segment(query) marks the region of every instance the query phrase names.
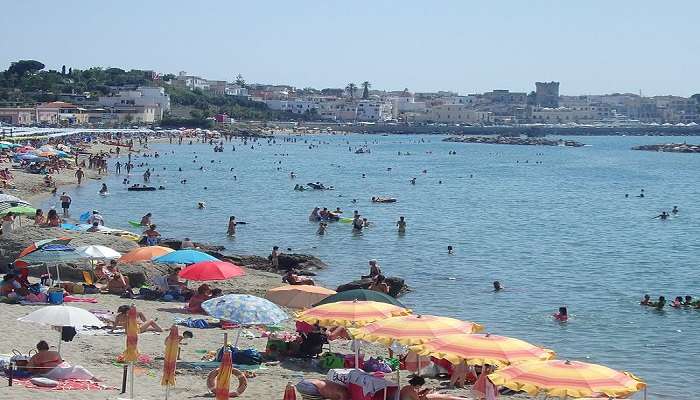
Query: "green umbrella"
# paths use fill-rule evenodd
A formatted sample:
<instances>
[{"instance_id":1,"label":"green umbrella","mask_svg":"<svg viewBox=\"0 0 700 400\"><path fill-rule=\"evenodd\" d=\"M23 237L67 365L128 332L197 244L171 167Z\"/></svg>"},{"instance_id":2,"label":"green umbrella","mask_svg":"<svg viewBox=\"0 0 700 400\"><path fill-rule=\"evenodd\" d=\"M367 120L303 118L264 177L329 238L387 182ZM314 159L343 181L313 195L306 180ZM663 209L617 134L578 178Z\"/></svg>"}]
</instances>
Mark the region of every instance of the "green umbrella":
<instances>
[{"instance_id":1,"label":"green umbrella","mask_svg":"<svg viewBox=\"0 0 700 400\"><path fill-rule=\"evenodd\" d=\"M354 290L343 291L327 297L314 305L315 306L343 301L352 301L356 300L361 301L372 301L390 304L405 308L406 307L395 298L383 293L375 291L363 289L352 289Z\"/></svg>"},{"instance_id":2,"label":"green umbrella","mask_svg":"<svg viewBox=\"0 0 700 400\"><path fill-rule=\"evenodd\" d=\"M33 216L36 214L36 209L31 207L27 206L20 205L20 206L11 207L0 212L0 216L3 216L13 212L14 215L18 215Z\"/></svg>"}]
</instances>

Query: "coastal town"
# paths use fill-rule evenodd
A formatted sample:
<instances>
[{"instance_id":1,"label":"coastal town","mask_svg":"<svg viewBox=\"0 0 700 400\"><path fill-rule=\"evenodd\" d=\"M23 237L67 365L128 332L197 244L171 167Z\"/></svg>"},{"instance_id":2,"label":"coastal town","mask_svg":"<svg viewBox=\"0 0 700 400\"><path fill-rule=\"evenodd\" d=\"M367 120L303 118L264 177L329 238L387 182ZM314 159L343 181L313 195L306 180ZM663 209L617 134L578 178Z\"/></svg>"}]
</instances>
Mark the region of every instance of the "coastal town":
<instances>
[{"instance_id":1,"label":"coastal town","mask_svg":"<svg viewBox=\"0 0 700 400\"><path fill-rule=\"evenodd\" d=\"M0 82L0 123L10 126L110 127L115 126L146 125L150 126L183 124L204 127L225 127L255 119L271 122L276 126L295 127L298 123L336 125L358 124L359 128L408 126L419 127L498 127L543 126L622 128L683 128L692 133L700 121L700 94L691 97L663 96L644 97L640 94L623 93L571 96L560 95L560 82L536 82L531 92L518 92L500 88L485 93L461 94L451 91L420 92L376 89L370 82L350 83L338 88L298 88L294 86L248 83L239 75L233 81L213 80L184 72L165 74L150 70L124 70L117 68L93 68L81 71L63 66L61 71L46 70L41 62L22 59L3 72ZM37 79L56 83L24 90L25 97L13 95L22 88L10 85L18 79L33 82ZM93 79L103 75L104 83L89 90L79 91L90 87L79 83L81 79ZM247 115L240 111L248 108L269 113ZM71 92L53 91L62 88L70 88ZM132 84L114 84L131 80ZM232 113L230 103L238 107Z\"/></svg>"}]
</instances>

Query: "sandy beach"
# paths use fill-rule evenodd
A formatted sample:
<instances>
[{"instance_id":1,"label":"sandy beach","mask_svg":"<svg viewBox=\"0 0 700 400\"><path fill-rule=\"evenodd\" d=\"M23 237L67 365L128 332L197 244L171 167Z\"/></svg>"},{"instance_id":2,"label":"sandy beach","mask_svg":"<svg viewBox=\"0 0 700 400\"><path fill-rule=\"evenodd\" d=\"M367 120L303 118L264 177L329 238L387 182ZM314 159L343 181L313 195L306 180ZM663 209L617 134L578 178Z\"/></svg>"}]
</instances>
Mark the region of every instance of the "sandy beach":
<instances>
[{"instance_id":1,"label":"sandy beach","mask_svg":"<svg viewBox=\"0 0 700 400\"><path fill-rule=\"evenodd\" d=\"M123 367L115 361L124 350L126 337L123 333L112 334L105 331L78 333L73 341L62 345L62 357L71 364L85 367L101 380L104 390L49 391L45 389L29 389L16 382L14 386L0 385L0 398L24 400L37 398L68 399L113 399L121 397L117 389L121 387ZM22 217L22 224L17 223L11 238L0 238L1 261L7 263L13 261L21 249L40 239L61 236L72 237L74 245L95 244L107 245L118 251L125 252L138 246L134 242L108 235L65 231L57 228L43 228L34 226L32 220ZM293 359L280 362L264 363L249 380L248 387L242 397L264 399L282 398L287 382L297 383L302 377L323 379L325 374L317 369L310 360ZM21 317L46 305L26 305L2 304L4 318L0 333L6 339L0 347L0 354L10 354L15 349L25 354L41 340L47 340L52 347L57 346L58 333L50 328L16 321ZM145 333L139 336L139 352L151 359L148 363L137 365L135 377L135 399L164 399L164 390L160 383L163 365L164 341L168 335L164 333ZM133 304L150 319L154 319L166 331L174 322L175 318L186 318L192 316L183 310L184 303L125 299L110 294L89 294L75 297L96 299L97 303L73 303L69 305L113 315L120 305ZM187 329L193 331L194 337L181 346L181 362L200 362L204 353L218 349L223 342L224 333L229 332L231 342L237 331L225 331L221 329L195 329L180 327L181 331ZM245 276L215 283L226 293L239 293L263 296L268 289L281 285L280 275L252 270L247 270ZM210 397L205 381L208 369L179 367L177 371L177 384L171 391L170 399ZM15 188L4 192L37 203L45 196L50 196L49 189L42 183L41 176L13 170ZM257 329L244 329L239 344L239 348L253 348L264 352L267 339ZM58 193L76 183L73 168L54 175L58 186ZM332 341L333 351L348 354L352 353L349 340ZM386 349L379 345L370 345L365 349L366 357L381 355L386 356ZM469 389L453 389L444 391L469 398ZM90 151L99 152L109 150L104 145L93 145ZM94 170L86 170L88 179L100 179ZM294 331L293 320L289 319L284 326L285 330ZM442 387L438 381L430 381L430 387ZM154 275L163 272L151 263ZM407 372L403 372L402 384L405 384Z\"/></svg>"}]
</instances>

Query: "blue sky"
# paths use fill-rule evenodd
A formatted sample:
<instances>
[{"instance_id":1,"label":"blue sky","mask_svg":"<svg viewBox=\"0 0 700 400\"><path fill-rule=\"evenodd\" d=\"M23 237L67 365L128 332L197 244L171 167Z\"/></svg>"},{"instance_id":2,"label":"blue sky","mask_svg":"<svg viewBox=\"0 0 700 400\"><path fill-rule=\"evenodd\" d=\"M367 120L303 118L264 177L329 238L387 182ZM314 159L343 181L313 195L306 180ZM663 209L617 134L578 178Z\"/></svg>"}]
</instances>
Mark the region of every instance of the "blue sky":
<instances>
[{"instance_id":1,"label":"blue sky","mask_svg":"<svg viewBox=\"0 0 700 400\"><path fill-rule=\"evenodd\" d=\"M700 14L700 1L601 0L424 1L333 1L186 1L126 0L116 1L5 1L0 11L0 67L5 68L16 59L36 59L55 69L63 64L77 68L93 66L151 69L175 73L182 70L212 79L232 80L240 72L248 82L286 83L301 87L341 87L350 82L370 81L375 88L419 91L452 90L463 94L498 89L531 91L538 80L560 80L562 94L585 94L641 91L645 95L675 94L685 96L700 92L697 18Z\"/></svg>"}]
</instances>

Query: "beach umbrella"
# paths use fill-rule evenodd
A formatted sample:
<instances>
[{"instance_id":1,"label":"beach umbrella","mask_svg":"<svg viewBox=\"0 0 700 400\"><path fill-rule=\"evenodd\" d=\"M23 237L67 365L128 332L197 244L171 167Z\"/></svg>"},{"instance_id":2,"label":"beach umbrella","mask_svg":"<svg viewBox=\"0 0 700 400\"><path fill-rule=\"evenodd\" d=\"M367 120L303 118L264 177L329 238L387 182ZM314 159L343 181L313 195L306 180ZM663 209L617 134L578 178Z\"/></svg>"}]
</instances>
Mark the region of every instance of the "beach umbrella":
<instances>
[{"instance_id":1,"label":"beach umbrella","mask_svg":"<svg viewBox=\"0 0 700 400\"><path fill-rule=\"evenodd\" d=\"M27 265L45 264L48 272L49 272L49 264L56 264L56 281L60 283L60 272L58 264L76 262L84 258L75 252L74 248L65 245L57 244L49 244L44 246L40 249L24 256L14 262L20 261L20 265Z\"/></svg>"},{"instance_id":2,"label":"beach umbrella","mask_svg":"<svg viewBox=\"0 0 700 400\"><path fill-rule=\"evenodd\" d=\"M264 297L278 305L285 307L299 309L303 309L312 307L312 305L325 298L336 293L335 291L318 286L310 285L285 285L268 290Z\"/></svg>"},{"instance_id":3,"label":"beach umbrella","mask_svg":"<svg viewBox=\"0 0 700 400\"><path fill-rule=\"evenodd\" d=\"M404 316L410 314L410 310L389 304L369 301L342 301L338 302L317 306L299 313L296 317L297 320L313 325L317 323L321 326L327 327L340 326L347 327L356 326L363 326L379 320L385 319L398 316Z\"/></svg>"},{"instance_id":4,"label":"beach umbrella","mask_svg":"<svg viewBox=\"0 0 700 400\"><path fill-rule=\"evenodd\" d=\"M0 203L20 203L29 204L28 202L17 197L12 195L0 193Z\"/></svg>"},{"instance_id":5,"label":"beach umbrella","mask_svg":"<svg viewBox=\"0 0 700 400\"><path fill-rule=\"evenodd\" d=\"M87 246L83 246L76 248L76 252L82 258L93 260L108 260L117 259L121 257L120 253L113 249L105 246L99 245L89 245Z\"/></svg>"},{"instance_id":6,"label":"beach umbrella","mask_svg":"<svg viewBox=\"0 0 700 400\"><path fill-rule=\"evenodd\" d=\"M362 301L372 301L390 304L404 308L406 307L395 298L387 294L371 290L361 289L354 289L351 290L339 292L324 299L315 304L315 306L343 301L351 301L355 300Z\"/></svg>"},{"instance_id":7,"label":"beach umbrella","mask_svg":"<svg viewBox=\"0 0 700 400\"><path fill-rule=\"evenodd\" d=\"M196 250L186 249L184 250L179 250L154 258L153 261L157 263L168 264L192 264L204 261L214 261L218 259L206 253Z\"/></svg>"},{"instance_id":8,"label":"beach umbrella","mask_svg":"<svg viewBox=\"0 0 700 400\"><path fill-rule=\"evenodd\" d=\"M126 334L126 348L122 355L125 362L129 362L130 376L130 398L133 399L134 381L134 363L138 360L139 354L137 346L138 342L139 327L138 320L138 313L135 306L132 305L127 313Z\"/></svg>"},{"instance_id":9,"label":"beach umbrella","mask_svg":"<svg viewBox=\"0 0 700 400\"><path fill-rule=\"evenodd\" d=\"M465 361L469 365L494 365L499 367L526 361L546 360L553 359L555 354L552 350L544 349L518 339L508 337L486 334L452 334L438 337L423 344L412 346L408 349L420 355L431 356L440 359L445 359L455 365Z\"/></svg>"},{"instance_id":10,"label":"beach umbrella","mask_svg":"<svg viewBox=\"0 0 700 400\"><path fill-rule=\"evenodd\" d=\"M233 277L245 275L245 271L240 267L234 264L228 262L215 260L217 261L205 261L192 264L182 269L179 273L179 277L186 280L199 281L216 281L225 280Z\"/></svg>"},{"instance_id":11,"label":"beach umbrella","mask_svg":"<svg viewBox=\"0 0 700 400\"><path fill-rule=\"evenodd\" d=\"M173 252L174 250L170 248L161 246L148 246L146 247L140 247L126 253L119 259L119 263L134 263L141 262L150 261L154 258Z\"/></svg>"},{"instance_id":12,"label":"beach umbrella","mask_svg":"<svg viewBox=\"0 0 700 400\"><path fill-rule=\"evenodd\" d=\"M421 344L443 335L476 333L482 331L483 327L476 323L458 320L453 318L428 315L405 315L380 320L362 327L354 329L350 329L350 333L354 339L358 339L370 342L378 342L388 346L397 343L407 346Z\"/></svg>"},{"instance_id":13,"label":"beach umbrella","mask_svg":"<svg viewBox=\"0 0 700 400\"><path fill-rule=\"evenodd\" d=\"M640 379L630 373L617 371L605 366L574 361L553 360L533 361L508 366L488 375L489 380L495 384L517 391L524 391L531 395L544 394L549 397L591 397L603 394L614 398L627 396L646 388L646 384Z\"/></svg>"},{"instance_id":14,"label":"beach umbrella","mask_svg":"<svg viewBox=\"0 0 700 400\"><path fill-rule=\"evenodd\" d=\"M46 326L54 326L58 327L67 326L78 328L86 326L91 326L100 327L105 326L103 322L90 312L81 308L74 307L63 305L57 305L55 306L47 306L34 311L23 317L18 318L18 321L33 323ZM58 351L60 352L61 344L61 338L59 333Z\"/></svg>"},{"instance_id":15,"label":"beach umbrella","mask_svg":"<svg viewBox=\"0 0 700 400\"><path fill-rule=\"evenodd\" d=\"M250 295L240 294L229 294L208 300L202 303L202 307L205 312L212 317L236 323L240 325L275 325L289 318L289 317L283 310L273 303L265 299Z\"/></svg>"},{"instance_id":16,"label":"beach umbrella","mask_svg":"<svg viewBox=\"0 0 700 400\"><path fill-rule=\"evenodd\" d=\"M60 245L66 245L73 239L66 237L62 237L60 238L53 238L41 240L35 242L28 246L19 253L20 258L25 256L33 252L42 248L47 245L51 245L55 244Z\"/></svg>"},{"instance_id":17,"label":"beach umbrella","mask_svg":"<svg viewBox=\"0 0 700 400\"><path fill-rule=\"evenodd\" d=\"M0 212L0 216L4 216L10 213L17 215L32 216L36 214L36 209L32 207L25 205L20 205L1 210Z\"/></svg>"},{"instance_id":18,"label":"beach umbrella","mask_svg":"<svg viewBox=\"0 0 700 400\"><path fill-rule=\"evenodd\" d=\"M176 380L176 373L175 375L177 359L179 351L179 344L180 340L177 325L172 325L168 336L165 341L164 364L163 375L161 381L161 385L166 387L166 400L168 397L170 387L175 386Z\"/></svg>"},{"instance_id":19,"label":"beach umbrella","mask_svg":"<svg viewBox=\"0 0 700 400\"><path fill-rule=\"evenodd\" d=\"M224 350L216 381L216 383L214 391L216 400L229 400L230 384L233 366L232 363L232 355L230 350Z\"/></svg>"}]
</instances>

